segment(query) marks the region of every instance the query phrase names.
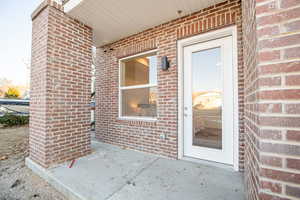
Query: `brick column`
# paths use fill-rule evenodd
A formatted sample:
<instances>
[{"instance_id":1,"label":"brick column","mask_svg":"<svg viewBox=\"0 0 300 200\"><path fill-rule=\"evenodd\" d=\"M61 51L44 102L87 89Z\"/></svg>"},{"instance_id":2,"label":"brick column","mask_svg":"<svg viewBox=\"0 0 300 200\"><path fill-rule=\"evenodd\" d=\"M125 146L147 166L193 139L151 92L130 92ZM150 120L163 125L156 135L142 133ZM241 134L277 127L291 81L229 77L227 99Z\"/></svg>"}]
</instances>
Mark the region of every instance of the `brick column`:
<instances>
[{"instance_id":1,"label":"brick column","mask_svg":"<svg viewBox=\"0 0 300 200\"><path fill-rule=\"evenodd\" d=\"M300 0L243 0L243 34L245 77L245 131L246 135L245 148L245 177L247 194L248 200L291 200L300 198Z\"/></svg>"},{"instance_id":2,"label":"brick column","mask_svg":"<svg viewBox=\"0 0 300 200\"><path fill-rule=\"evenodd\" d=\"M90 101L91 81L91 67L92 29L78 21L67 16L63 11L62 7L54 2L50 1L45 1L36 9L32 15L32 53L31 76L30 120L29 158L33 161L46 168L50 166L83 156L90 153L90 109L89 105Z\"/></svg>"}]
</instances>

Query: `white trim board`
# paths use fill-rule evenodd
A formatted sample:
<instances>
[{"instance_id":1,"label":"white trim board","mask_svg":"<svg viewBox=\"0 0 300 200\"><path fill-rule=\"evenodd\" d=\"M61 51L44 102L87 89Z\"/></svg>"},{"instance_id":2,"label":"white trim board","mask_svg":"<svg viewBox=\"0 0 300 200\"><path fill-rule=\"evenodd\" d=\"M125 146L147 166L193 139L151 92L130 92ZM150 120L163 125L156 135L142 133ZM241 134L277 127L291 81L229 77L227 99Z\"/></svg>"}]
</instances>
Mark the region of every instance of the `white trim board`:
<instances>
[{"instance_id":1,"label":"white trim board","mask_svg":"<svg viewBox=\"0 0 300 200\"><path fill-rule=\"evenodd\" d=\"M183 99L183 48L194 44L216 39L228 36L232 36L233 46L233 76L234 88L233 86L234 92L234 109L233 107L234 113L233 117L234 125L233 141L234 147L234 154L233 156L234 160L233 169L238 172L239 168L239 114L238 110L239 106L238 99L238 78L237 49L237 30L236 26L229 26L231 27L223 28L218 30L205 33L191 37L180 40L177 41L177 55L178 81L178 159L183 159L184 156L183 151L183 108L184 104Z\"/></svg>"}]
</instances>

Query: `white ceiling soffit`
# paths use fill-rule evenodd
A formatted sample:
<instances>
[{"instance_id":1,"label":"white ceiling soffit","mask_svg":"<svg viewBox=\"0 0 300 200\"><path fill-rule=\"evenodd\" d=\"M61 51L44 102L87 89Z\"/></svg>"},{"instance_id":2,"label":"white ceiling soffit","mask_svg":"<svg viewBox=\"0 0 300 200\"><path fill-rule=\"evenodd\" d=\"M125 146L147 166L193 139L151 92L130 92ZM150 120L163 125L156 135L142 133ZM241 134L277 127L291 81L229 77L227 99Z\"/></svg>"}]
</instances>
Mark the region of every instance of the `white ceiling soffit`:
<instances>
[{"instance_id":1,"label":"white ceiling soffit","mask_svg":"<svg viewBox=\"0 0 300 200\"><path fill-rule=\"evenodd\" d=\"M225 0L69 0L64 6L65 12L82 22L92 27L94 35L94 45L99 46L110 43L139 32L169 21L192 13ZM182 11L181 15L177 14L180 9Z\"/></svg>"}]
</instances>

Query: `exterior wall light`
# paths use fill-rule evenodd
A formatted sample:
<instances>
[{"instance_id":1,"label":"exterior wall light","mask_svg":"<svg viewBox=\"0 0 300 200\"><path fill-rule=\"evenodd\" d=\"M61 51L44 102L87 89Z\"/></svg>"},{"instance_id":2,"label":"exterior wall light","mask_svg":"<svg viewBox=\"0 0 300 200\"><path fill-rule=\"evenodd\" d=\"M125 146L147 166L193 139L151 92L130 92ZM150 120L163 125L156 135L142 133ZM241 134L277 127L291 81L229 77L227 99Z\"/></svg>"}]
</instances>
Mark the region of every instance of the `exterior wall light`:
<instances>
[{"instance_id":1,"label":"exterior wall light","mask_svg":"<svg viewBox=\"0 0 300 200\"><path fill-rule=\"evenodd\" d=\"M167 71L170 66L167 56L163 56L161 59L161 67L163 71Z\"/></svg>"}]
</instances>

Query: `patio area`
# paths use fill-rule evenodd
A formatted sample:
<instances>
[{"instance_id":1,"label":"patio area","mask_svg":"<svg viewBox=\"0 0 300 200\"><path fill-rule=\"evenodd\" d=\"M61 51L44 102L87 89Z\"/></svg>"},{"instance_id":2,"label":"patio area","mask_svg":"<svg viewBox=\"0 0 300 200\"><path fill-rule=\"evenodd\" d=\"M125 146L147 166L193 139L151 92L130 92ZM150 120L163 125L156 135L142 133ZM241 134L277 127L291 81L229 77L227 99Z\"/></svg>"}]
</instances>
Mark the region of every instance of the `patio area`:
<instances>
[{"instance_id":1,"label":"patio area","mask_svg":"<svg viewBox=\"0 0 300 200\"><path fill-rule=\"evenodd\" d=\"M27 166L44 178L57 189L70 199L93 200L142 200L168 200L180 200L184 199L195 200L244 200L244 191L242 174L226 169L202 164L179 160L171 160L153 155L120 148L115 146L93 141L92 144L93 151L91 155L76 160L72 168L68 168L70 162L57 167L46 170L38 166L28 159L26 161Z\"/></svg>"}]
</instances>

